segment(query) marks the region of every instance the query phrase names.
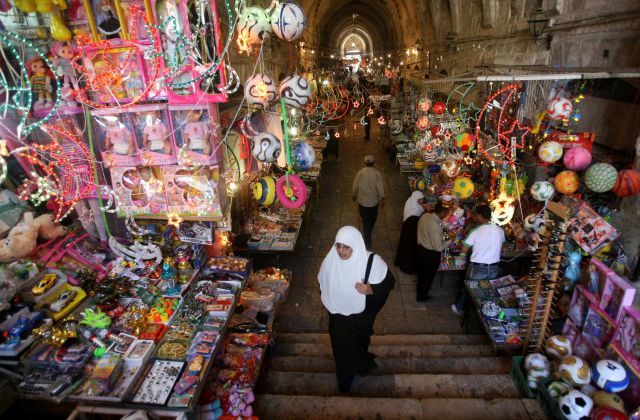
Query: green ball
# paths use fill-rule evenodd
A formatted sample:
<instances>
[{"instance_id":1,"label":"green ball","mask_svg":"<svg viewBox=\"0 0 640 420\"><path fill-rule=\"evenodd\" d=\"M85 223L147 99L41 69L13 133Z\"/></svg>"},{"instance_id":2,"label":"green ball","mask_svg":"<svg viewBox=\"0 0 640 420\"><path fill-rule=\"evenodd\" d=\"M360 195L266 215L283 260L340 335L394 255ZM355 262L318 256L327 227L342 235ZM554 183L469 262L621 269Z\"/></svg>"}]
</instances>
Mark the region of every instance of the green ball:
<instances>
[{"instance_id":1,"label":"green ball","mask_svg":"<svg viewBox=\"0 0 640 420\"><path fill-rule=\"evenodd\" d=\"M607 163L597 163L590 166L585 173L584 180L586 187L595 192L600 193L607 192L613 188L617 179L617 170L611 165Z\"/></svg>"}]
</instances>

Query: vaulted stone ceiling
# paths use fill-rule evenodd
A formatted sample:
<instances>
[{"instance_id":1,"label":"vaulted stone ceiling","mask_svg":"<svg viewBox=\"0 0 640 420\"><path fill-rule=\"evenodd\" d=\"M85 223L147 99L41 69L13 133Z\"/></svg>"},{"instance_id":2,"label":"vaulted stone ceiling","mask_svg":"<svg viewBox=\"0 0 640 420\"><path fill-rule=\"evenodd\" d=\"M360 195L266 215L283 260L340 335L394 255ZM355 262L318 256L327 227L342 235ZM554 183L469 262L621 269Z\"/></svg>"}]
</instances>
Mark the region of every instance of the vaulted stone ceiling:
<instances>
[{"instance_id":1,"label":"vaulted stone ceiling","mask_svg":"<svg viewBox=\"0 0 640 420\"><path fill-rule=\"evenodd\" d=\"M419 15L416 9L416 3L427 3L423 1L411 0L304 0L301 2L307 13L309 28L313 28L314 33L310 34L317 45L334 48L338 46L341 37L355 26L360 30L369 34L373 43L374 50L385 50L398 49L404 46L414 45L416 39L422 35L422 25L418 24ZM358 15L356 19L352 19L354 14Z\"/></svg>"}]
</instances>

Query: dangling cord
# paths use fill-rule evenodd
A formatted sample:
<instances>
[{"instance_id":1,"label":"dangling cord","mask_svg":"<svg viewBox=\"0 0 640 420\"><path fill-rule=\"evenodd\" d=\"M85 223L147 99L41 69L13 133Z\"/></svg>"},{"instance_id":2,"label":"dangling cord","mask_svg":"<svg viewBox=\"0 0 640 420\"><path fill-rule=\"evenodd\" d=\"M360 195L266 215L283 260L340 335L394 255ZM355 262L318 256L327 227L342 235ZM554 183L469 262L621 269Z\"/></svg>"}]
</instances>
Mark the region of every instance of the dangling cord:
<instances>
[{"instance_id":1,"label":"dangling cord","mask_svg":"<svg viewBox=\"0 0 640 420\"><path fill-rule=\"evenodd\" d=\"M91 157L95 162L94 142L90 116L89 110L87 106L83 105L85 117L86 125L86 132L88 139L90 150ZM96 186L97 196L100 206L100 210L103 221L104 227L108 237L112 237L107 219L105 213L102 209L104 208L101 191ZM93 165L94 169L94 178L97 183L99 179L98 169L98 165Z\"/></svg>"},{"instance_id":2,"label":"dangling cord","mask_svg":"<svg viewBox=\"0 0 640 420\"><path fill-rule=\"evenodd\" d=\"M287 189L290 189L289 180L289 174L294 172L293 171L290 154L289 136L288 127L288 123L286 110L284 98L282 96L280 100L283 119L285 146L285 154L287 163L286 180L286 185Z\"/></svg>"}]
</instances>

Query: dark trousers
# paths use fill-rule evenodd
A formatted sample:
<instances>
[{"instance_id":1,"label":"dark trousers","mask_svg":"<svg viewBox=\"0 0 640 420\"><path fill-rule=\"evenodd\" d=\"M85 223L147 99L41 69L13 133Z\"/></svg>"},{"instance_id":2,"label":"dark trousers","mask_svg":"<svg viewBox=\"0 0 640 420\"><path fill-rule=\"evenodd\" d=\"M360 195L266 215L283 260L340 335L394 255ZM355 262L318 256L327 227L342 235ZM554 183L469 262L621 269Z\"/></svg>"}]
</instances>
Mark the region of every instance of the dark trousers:
<instances>
[{"instance_id":1,"label":"dark trousers","mask_svg":"<svg viewBox=\"0 0 640 420\"><path fill-rule=\"evenodd\" d=\"M366 247L370 247L372 243L372 231L375 223L377 219L378 209L378 205L371 207L365 207L359 204L359 209L362 220L363 226L363 235Z\"/></svg>"},{"instance_id":2,"label":"dark trousers","mask_svg":"<svg viewBox=\"0 0 640 420\"><path fill-rule=\"evenodd\" d=\"M418 269L417 292L417 300L422 301L426 300L434 279L438 271L441 260L441 252L431 250L427 249L420 245L418 245Z\"/></svg>"}]
</instances>

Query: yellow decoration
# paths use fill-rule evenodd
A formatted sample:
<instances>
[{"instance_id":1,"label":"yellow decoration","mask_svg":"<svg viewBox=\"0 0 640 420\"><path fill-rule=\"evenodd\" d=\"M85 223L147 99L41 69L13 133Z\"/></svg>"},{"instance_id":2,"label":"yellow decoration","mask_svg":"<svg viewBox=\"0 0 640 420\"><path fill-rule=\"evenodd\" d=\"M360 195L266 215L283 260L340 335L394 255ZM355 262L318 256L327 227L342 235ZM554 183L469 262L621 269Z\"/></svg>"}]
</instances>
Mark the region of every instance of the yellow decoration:
<instances>
[{"instance_id":1,"label":"yellow decoration","mask_svg":"<svg viewBox=\"0 0 640 420\"><path fill-rule=\"evenodd\" d=\"M173 226L177 229L183 221L183 219L176 213L169 213L167 214L168 220L167 224L171 226Z\"/></svg>"},{"instance_id":2,"label":"yellow decoration","mask_svg":"<svg viewBox=\"0 0 640 420\"><path fill-rule=\"evenodd\" d=\"M563 194L571 194L575 192L579 189L580 185L580 178L575 172L571 171L563 171L555 176L554 183L556 190Z\"/></svg>"},{"instance_id":3,"label":"yellow decoration","mask_svg":"<svg viewBox=\"0 0 640 420\"><path fill-rule=\"evenodd\" d=\"M36 0L35 3L37 12L42 13L49 13L52 11L53 5L52 1L50 0Z\"/></svg>"},{"instance_id":4,"label":"yellow decoration","mask_svg":"<svg viewBox=\"0 0 640 420\"><path fill-rule=\"evenodd\" d=\"M474 183L469 178L465 177L461 177L454 180L453 191L457 198L464 199L470 197L474 191Z\"/></svg>"},{"instance_id":5,"label":"yellow decoration","mask_svg":"<svg viewBox=\"0 0 640 420\"><path fill-rule=\"evenodd\" d=\"M34 0L15 0L14 2L14 6L21 11L25 13L32 13L36 11L37 9L36 4Z\"/></svg>"}]
</instances>

